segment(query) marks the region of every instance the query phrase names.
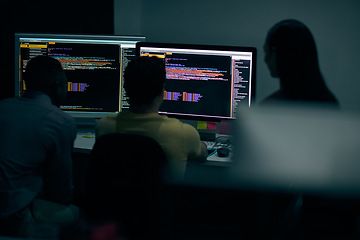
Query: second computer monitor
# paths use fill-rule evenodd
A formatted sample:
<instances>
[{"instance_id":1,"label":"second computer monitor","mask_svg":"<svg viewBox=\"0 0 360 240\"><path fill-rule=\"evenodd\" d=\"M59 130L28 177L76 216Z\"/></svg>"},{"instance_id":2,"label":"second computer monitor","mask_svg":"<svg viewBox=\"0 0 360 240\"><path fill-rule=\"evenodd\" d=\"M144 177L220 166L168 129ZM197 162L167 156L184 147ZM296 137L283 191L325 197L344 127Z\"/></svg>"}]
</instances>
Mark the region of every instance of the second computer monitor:
<instances>
[{"instance_id":1,"label":"second computer monitor","mask_svg":"<svg viewBox=\"0 0 360 240\"><path fill-rule=\"evenodd\" d=\"M160 113L166 114L171 116L189 118L207 118L215 120L228 119L234 119L236 110L240 105L251 106L255 96L256 48L250 47L241 47L177 44L153 43L140 42L136 44L137 48L137 54L140 56L158 57L164 59L166 70L166 82L164 96L164 100L160 108Z\"/></svg>"}]
</instances>

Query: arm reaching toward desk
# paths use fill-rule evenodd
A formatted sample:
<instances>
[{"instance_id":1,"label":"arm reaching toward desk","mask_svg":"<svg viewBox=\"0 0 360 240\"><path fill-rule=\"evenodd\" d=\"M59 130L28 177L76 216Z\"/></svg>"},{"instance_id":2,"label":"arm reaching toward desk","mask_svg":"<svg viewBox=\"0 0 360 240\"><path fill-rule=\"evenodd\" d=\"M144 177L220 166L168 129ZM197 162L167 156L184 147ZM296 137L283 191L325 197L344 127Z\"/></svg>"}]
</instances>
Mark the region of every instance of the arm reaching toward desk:
<instances>
[{"instance_id":1,"label":"arm reaching toward desk","mask_svg":"<svg viewBox=\"0 0 360 240\"><path fill-rule=\"evenodd\" d=\"M201 151L200 156L196 159L189 159L189 161L196 162L205 162L208 156L208 153L206 144L203 142L201 142Z\"/></svg>"},{"instance_id":2,"label":"arm reaching toward desk","mask_svg":"<svg viewBox=\"0 0 360 240\"><path fill-rule=\"evenodd\" d=\"M207 158L208 155L207 148L206 144L201 141L200 138L199 134L196 130L196 129L189 125L185 125L184 130L184 134L188 135L186 136L185 136L187 148L188 150L189 148L188 161L193 162L205 162Z\"/></svg>"}]
</instances>

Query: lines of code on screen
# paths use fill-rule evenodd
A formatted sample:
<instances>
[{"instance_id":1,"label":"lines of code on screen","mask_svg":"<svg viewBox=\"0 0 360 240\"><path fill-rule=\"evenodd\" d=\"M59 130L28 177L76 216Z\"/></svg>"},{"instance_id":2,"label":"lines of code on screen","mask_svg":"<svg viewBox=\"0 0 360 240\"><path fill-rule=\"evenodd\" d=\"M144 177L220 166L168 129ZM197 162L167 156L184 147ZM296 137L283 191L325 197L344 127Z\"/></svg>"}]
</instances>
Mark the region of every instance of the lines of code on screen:
<instances>
[{"instance_id":1,"label":"lines of code on screen","mask_svg":"<svg viewBox=\"0 0 360 240\"><path fill-rule=\"evenodd\" d=\"M22 43L20 47L21 49L21 64L22 72L24 72L27 64L31 58L42 55L48 55L58 60L61 64L65 72L68 82L67 86L68 94L61 108L65 110L80 111L111 112L119 111L120 72L120 65L119 61L120 55L120 45L100 44L76 43L69 43L52 41L50 42L40 42ZM26 91L25 87L21 84L22 91Z\"/></svg>"},{"instance_id":2,"label":"lines of code on screen","mask_svg":"<svg viewBox=\"0 0 360 240\"><path fill-rule=\"evenodd\" d=\"M216 116L229 117L231 113L231 58L227 56L217 56L211 55L189 54L172 53L166 55L165 59L166 71L166 83L165 87L166 91L164 95L164 101L160 108L160 112L171 113L176 113L193 115Z\"/></svg>"},{"instance_id":3,"label":"lines of code on screen","mask_svg":"<svg viewBox=\"0 0 360 240\"><path fill-rule=\"evenodd\" d=\"M62 65L68 80L68 92L66 100L61 108L65 110L84 111L89 111L110 112L119 111L119 91L120 87L119 56L119 45L89 44L65 43L57 43L55 44L50 44L48 48L48 55L58 60Z\"/></svg>"}]
</instances>

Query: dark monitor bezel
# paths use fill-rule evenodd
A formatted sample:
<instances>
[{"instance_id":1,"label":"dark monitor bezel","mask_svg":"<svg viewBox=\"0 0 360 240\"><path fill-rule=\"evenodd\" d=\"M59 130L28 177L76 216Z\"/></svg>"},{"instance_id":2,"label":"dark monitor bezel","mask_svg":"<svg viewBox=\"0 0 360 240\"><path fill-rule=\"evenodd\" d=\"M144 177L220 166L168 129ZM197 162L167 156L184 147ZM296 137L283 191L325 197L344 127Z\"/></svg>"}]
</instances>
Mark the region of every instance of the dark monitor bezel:
<instances>
[{"instance_id":1,"label":"dark monitor bezel","mask_svg":"<svg viewBox=\"0 0 360 240\"><path fill-rule=\"evenodd\" d=\"M212 45L193 44L173 43L148 42L147 42L137 42L136 45L136 55L140 57L140 49L143 47L165 48L186 49L208 50L229 51L252 52L252 67L251 91L250 106L254 103L256 96L256 76L257 54L257 50L255 47L239 46ZM171 114L165 113L159 113L162 114L181 119L195 120L208 121L214 121L219 122L222 120L234 120L235 116L231 118L223 117L209 116L195 115L187 115L172 113Z\"/></svg>"}]
</instances>

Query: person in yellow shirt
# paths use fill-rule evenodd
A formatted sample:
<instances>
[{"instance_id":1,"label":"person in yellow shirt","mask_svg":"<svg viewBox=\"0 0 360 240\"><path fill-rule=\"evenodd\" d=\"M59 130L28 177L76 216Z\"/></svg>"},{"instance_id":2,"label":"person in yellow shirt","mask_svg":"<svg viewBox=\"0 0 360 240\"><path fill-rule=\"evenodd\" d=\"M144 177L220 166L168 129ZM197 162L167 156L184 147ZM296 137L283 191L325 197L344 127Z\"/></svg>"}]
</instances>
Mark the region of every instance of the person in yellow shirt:
<instances>
[{"instance_id":1,"label":"person in yellow shirt","mask_svg":"<svg viewBox=\"0 0 360 240\"><path fill-rule=\"evenodd\" d=\"M196 129L190 125L183 123L177 119L158 114L159 109L164 97L164 88L166 77L165 65L162 59L154 57L140 57L131 61L125 70L124 79L125 77L124 87L130 101L130 107L128 112L122 112L115 114L110 114L100 120L96 127L96 138L109 133L129 133L143 135L150 137L157 141L164 151L169 163L173 176L178 179L184 176L187 161L192 161L201 162L206 160L207 156L207 152L206 145L200 141L200 137ZM151 152L148 159L151 160ZM141 150L141 145L138 149Z\"/></svg>"}]
</instances>

